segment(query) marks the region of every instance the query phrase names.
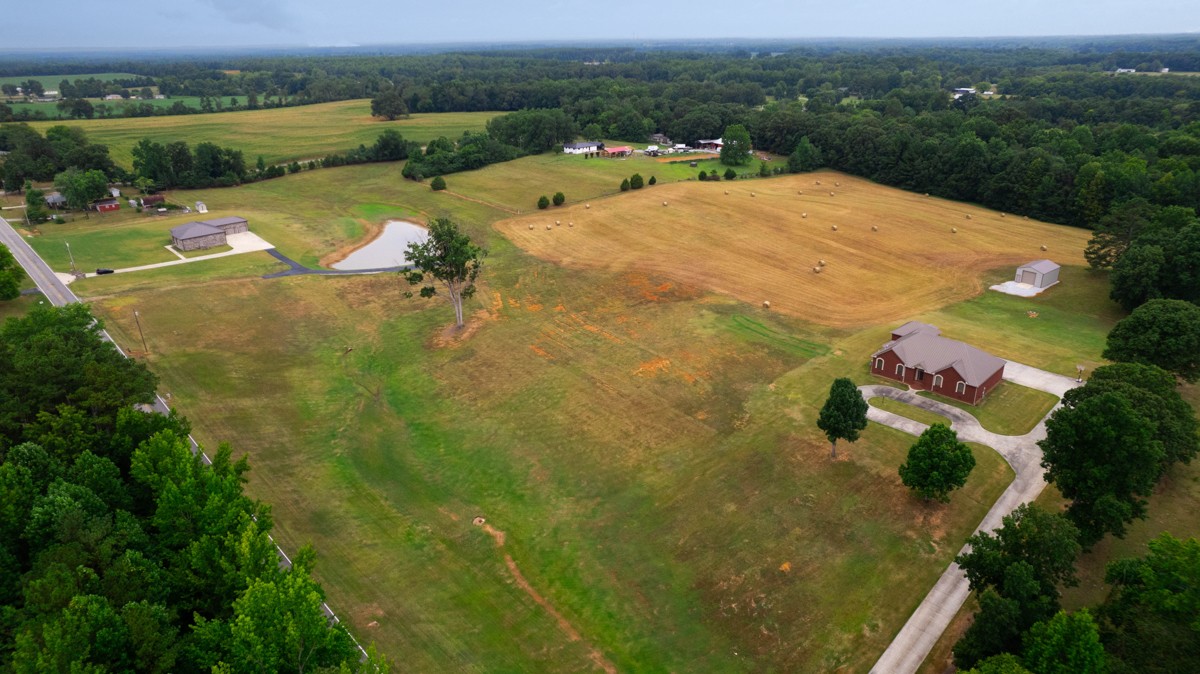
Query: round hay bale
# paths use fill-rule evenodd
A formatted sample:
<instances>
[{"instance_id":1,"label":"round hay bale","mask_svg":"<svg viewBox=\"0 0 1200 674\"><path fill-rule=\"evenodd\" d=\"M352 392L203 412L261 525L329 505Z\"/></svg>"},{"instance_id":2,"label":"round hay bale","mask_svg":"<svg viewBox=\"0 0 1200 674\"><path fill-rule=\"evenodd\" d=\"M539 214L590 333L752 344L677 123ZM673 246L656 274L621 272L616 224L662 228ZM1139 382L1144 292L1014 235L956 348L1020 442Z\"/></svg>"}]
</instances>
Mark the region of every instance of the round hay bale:
<instances>
[{"instance_id":1,"label":"round hay bale","mask_svg":"<svg viewBox=\"0 0 1200 674\"><path fill-rule=\"evenodd\" d=\"M726 190L724 192L725 195L728 195L730 191Z\"/></svg>"},{"instance_id":2,"label":"round hay bale","mask_svg":"<svg viewBox=\"0 0 1200 674\"><path fill-rule=\"evenodd\" d=\"M878 231L878 226L873 225L871 229L871 231L876 232Z\"/></svg>"},{"instance_id":3,"label":"round hay bale","mask_svg":"<svg viewBox=\"0 0 1200 674\"><path fill-rule=\"evenodd\" d=\"M815 185L821 185L821 182L818 180L816 180L815 183Z\"/></svg>"},{"instance_id":4,"label":"round hay bale","mask_svg":"<svg viewBox=\"0 0 1200 674\"><path fill-rule=\"evenodd\" d=\"M1029 216L1028 217L1027 215L1022 217L1026 220L1030 219L1029 218Z\"/></svg>"},{"instance_id":5,"label":"round hay bale","mask_svg":"<svg viewBox=\"0 0 1200 674\"><path fill-rule=\"evenodd\" d=\"M956 234L958 230L956 229L958 228L951 228L951 233L954 234Z\"/></svg>"},{"instance_id":6,"label":"round hay bale","mask_svg":"<svg viewBox=\"0 0 1200 674\"><path fill-rule=\"evenodd\" d=\"M813 267L813 272L818 274L821 273L821 267L817 266L819 267Z\"/></svg>"},{"instance_id":7,"label":"round hay bale","mask_svg":"<svg viewBox=\"0 0 1200 674\"><path fill-rule=\"evenodd\" d=\"M803 195L803 191L802 190L797 192L799 196L800 195Z\"/></svg>"},{"instance_id":8,"label":"round hay bale","mask_svg":"<svg viewBox=\"0 0 1200 674\"><path fill-rule=\"evenodd\" d=\"M838 231L838 226L836 225L832 225L832 231Z\"/></svg>"},{"instance_id":9,"label":"round hay bale","mask_svg":"<svg viewBox=\"0 0 1200 674\"><path fill-rule=\"evenodd\" d=\"M549 224L546 225L546 230L548 231L552 229L552 226Z\"/></svg>"},{"instance_id":10,"label":"round hay bale","mask_svg":"<svg viewBox=\"0 0 1200 674\"><path fill-rule=\"evenodd\" d=\"M1000 217L1004 218L1006 217L1006 213L1002 212L1000 213Z\"/></svg>"},{"instance_id":11,"label":"round hay bale","mask_svg":"<svg viewBox=\"0 0 1200 674\"><path fill-rule=\"evenodd\" d=\"M835 183L834 183L836 187L840 187L840 182L836 182L835 180Z\"/></svg>"},{"instance_id":12,"label":"round hay bale","mask_svg":"<svg viewBox=\"0 0 1200 674\"><path fill-rule=\"evenodd\" d=\"M924 193L924 195L923 196L927 198L928 197L931 195L928 193Z\"/></svg>"},{"instance_id":13,"label":"round hay bale","mask_svg":"<svg viewBox=\"0 0 1200 674\"><path fill-rule=\"evenodd\" d=\"M1048 249L1046 245L1041 245L1041 248L1040 246L1041 251L1047 251Z\"/></svg>"},{"instance_id":14,"label":"round hay bale","mask_svg":"<svg viewBox=\"0 0 1200 674\"><path fill-rule=\"evenodd\" d=\"M573 221L569 221L568 224L569 227L573 227Z\"/></svg>"},{"instance_id":15,"label":"round hay bale","mask_svg":"<svg viewBox=\"0 0 1200 674\"><path fill-rule=\"evenodd\" d=\"M757 195L753 192L751 192L750 195L751 197L755 197Z\"/></svg>"},{"instance_id":16,"label":"round hay bale","mask_svg":"<svg viewBox=\"0 0 1200 674\"><path fill-rule=\"evenodd\" d=\"M833 197L836 194L832 191L830 191L829 196Z\"/></svg>"},{"instance_id":17,"label":"round hay bale","mask_svg":"<svg viewBox=\"0 0 1200 674\"><path fill-rule=\"evenodd\" d=\"M818 261L818 266L822 267L826 266L826 261L822 259Z\"/></svg>"},{"instance_id":18,"label":"round hay bale","mask_svg":"<svg viewBox=\"0 0 1200 674\"><path fill-rule=\"evenodd\" d=\"M805 219L807 218L807 214L806 212L802 212L801 215L801 217Z\"/></svg>"},{"instance_id":19,"label":"round hay bale","mask_svg":"<svg viewBox=\"0 0 1200 674\"><path fill-rule=\"evenodd\" d=\"M528 227L529 227L529 230L533 230L534 228L534 226L531 222Z\"/></svg>"},{"instance_id":20,"label":"round hay bale","mask_svg":"<svg viewBox=\"0 0 1200 674\"><path fill-rule=\"evenodd\" d=\"M668 206L668 202L667 201L663 201L661 205L665 207Z\"/></svg>"},{"instance_id":21,"label":"round hay bale","mask_svg":"<svg viewBox=\"0 0 1200 674\"><path fill-rule=\"evenodd\" d=\"M472 521L473 526L482 526L486 521L484 517L480 516L476 516Z\"/></svg>"},{"instance_id":22,"label":"round hay bale","mask_svg":"<svg viewBox=\"0 0 1200 674\"><path fill-rule=\"evenodd\" d=\"M556 220L555 223L556 226L560 226L561 224L562 223L558 220Z\"/></svg>"},{"instance_id":23,"label":"round hay bale","mask_svg":"<svg viewBox=\"0 0 1200 674\"><path fill-rule=\"evenodd\" d=\"M969 220L973 218L972 217L970 214L966 214L965 217L965 219Z\"/></svg>"},{"instance_id":24,"label":"round hay bale","mask_svg":"<svg viewBox=\"0 0 1200 674\"><path fill-rule=\"evenodd\" d=\"M770 307L770 301L763 301L762 305L764 309L769 309Z\"/></svg>"},{"instance_id":25,"label":"round hay bale","mask_svg":"<svg viewBox=\"0 0 1200 674\"><path fill-rule=\"evenodd\" d=\"M590 209L590 204L585 204L585 209Z\"/></svg>"}]
</instances>

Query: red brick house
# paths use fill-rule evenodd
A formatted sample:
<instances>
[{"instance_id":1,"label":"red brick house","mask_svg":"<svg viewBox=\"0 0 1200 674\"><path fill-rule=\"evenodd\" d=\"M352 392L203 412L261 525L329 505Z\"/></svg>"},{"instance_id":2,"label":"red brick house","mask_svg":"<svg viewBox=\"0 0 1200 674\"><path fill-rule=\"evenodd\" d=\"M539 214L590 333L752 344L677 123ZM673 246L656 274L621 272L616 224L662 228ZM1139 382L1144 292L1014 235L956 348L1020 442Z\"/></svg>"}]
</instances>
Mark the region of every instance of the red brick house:
<instances>
[{"instance_id":1,"label":"red brick house","mask_svg":"<svg viewBox=\"0 0 1200 674\"><path fill-rule=\"evenodd\" d=\"M969 345L940 336L940 330L934 326L913 321L894 329L890 341L870 357L872 373L898 381L917 389L926 390L973 405L979 404L1002 381L1005 364L1004 360Z\"/></svg>"}]
</instances>

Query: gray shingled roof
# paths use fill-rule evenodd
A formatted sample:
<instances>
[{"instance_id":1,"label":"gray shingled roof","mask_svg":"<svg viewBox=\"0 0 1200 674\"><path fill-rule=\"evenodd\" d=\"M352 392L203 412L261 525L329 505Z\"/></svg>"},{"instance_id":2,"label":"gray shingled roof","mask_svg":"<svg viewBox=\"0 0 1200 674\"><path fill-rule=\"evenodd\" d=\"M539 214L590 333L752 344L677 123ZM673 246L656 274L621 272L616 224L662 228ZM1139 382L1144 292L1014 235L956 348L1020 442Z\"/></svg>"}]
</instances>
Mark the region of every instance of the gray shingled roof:
<instances>
[{"instance_id":1,"label":"gray shingled roof","mask_svg":"<svg viewBox=\"0 0 1200 674\"><path fill-rule=\"evenodd\" d=\"M1060 265L1057 264L1048 259L1044 259L1040 260L1037 260L1021 265L1020 269L1028 268L1034 270L1039 273L1048 273L1060 268Z\"/></svg>"},{"instance_id":2,"label":"gray shingled roof","mask_svg":"<svg viewBox=\"0 0 1200 674\"><path fill-rule=\"evenodd\" d=\"M245 218L238 216L227 216L219 218L202 221L203 223L216 227L221 227L234 224L248 222Z\"/></svg>"},{"instance_id":3,"label":"gray shingled roof","mask_svg":"<svg viewBox=\"0 0 1200 674\"><path fill-rule=\"evenodd\" d=\"M903 337L887 344L873 355L872 359L888 351L894 351L906 367L919 368L931 374L953 367L968 385L979 386L1005 364L1004 360L969 345L943 337L925 330L916 330Z\"/></svg>"},{"instance_id":4,"label":"gray shingled roof","mask_svg":"<svg viewBox=\"0 0 1200 674\"><path fill-rule=\"evenodd\" d=\"M184 240L206 236L214 234L222 234L223 230L203 222L189 222L175 227L170 230L172 237L179 240Z\"/></svg>"},{"instance_id":5,"label":"gray shingled roof","mask_svg":"<svg viewBox=\"0 0 1200 674\"><path fill-rule=\"evenodd\" d=\"M892 330L891 334L900 336L901 338L915 332L928 332L935 335L940 334L940 330L936 326L916 321L910 321Z\"/></svg>"}]
</instances>

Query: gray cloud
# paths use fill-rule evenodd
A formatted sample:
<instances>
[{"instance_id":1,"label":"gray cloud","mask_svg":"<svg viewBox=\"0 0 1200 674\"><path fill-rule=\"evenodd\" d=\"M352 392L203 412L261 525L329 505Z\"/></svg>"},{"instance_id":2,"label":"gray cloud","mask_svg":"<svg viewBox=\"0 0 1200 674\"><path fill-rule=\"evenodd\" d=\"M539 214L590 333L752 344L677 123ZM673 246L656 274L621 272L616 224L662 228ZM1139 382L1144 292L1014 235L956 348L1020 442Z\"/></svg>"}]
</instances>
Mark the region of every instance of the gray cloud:
<instances>
[{"instance_id":1,"label":"gray cloud","mask_svg":"<svg viewBox=\"0 0 1200 674\"><path fill-rule=\"evenodd\" d=\"M287 9L287 5L276 0L199 0L200 4L208 6L220 13L229 22L238 25L256 25L283 32L298 28L295 18Z\"/></svg>"}]
</instances>

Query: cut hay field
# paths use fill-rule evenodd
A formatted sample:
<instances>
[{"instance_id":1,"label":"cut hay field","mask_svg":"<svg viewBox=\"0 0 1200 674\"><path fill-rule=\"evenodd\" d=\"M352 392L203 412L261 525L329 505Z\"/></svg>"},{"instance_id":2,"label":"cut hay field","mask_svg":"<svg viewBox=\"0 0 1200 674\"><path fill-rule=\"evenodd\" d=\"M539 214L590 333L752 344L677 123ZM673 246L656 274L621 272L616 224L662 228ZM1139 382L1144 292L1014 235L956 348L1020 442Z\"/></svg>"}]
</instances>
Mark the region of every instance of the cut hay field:
<instances>
[{"instance_id":1,"label":"cut hay field","mask_svg":"<svg viewBox=\"0 0 1200 674\"><path fill-rule=\"evenodd\" d=\"M288 551L313 542L330 604L359 639L420 672L863 672L869 668L1013 475L995 453L977 450L978 468L948 506L924 504L910 496L895 473L913 438L873 424L833 462L814 422L833 377L868 383L867 356L887 339L891 316L846 327L775 309L679 276L675 267L652 261L638 266L561 264L530 255L507 239L504 209L514 175L545 190L569 177L568 198L601 197L633 162L565 164L548 155L449 177L451 195L400 178L398 163L313 171L232 189L176 194L178 203L204 200L216 214L244 214L256 232L308 265L360 239L386 218L452 217L490 250L479 293L468 303L472 331L465 340L446 339L450 308L442 301L404 298L406 287L394 276L260 278L282 266L264 253L84 280L71 286L91 302L122 346L139 343L132 311L138 310L149 347L148 362L206 447L226 440L251 460L249 492L271 504L278 540ZM764 195L798 180L837 180L879 202L874 212L901 211L920 198L824 173L739 183L661 185L531 216L551 221L566 212L642 213L642 228L651 232L676 201L743 189ZM1062 337L1028 351L1031 366L1098 358L1109 314L1074 320L1071 305L1098 306L1107 292L1103 283L1065 282L1045 296L1041 330L1062 330ZM922 305L952 337L969 325L995 343L1020 343L1027 300L990 293L954 304L964 294L946 293ZM78 221L46 234L34 246L83 246L100 230ZM725 228L747 221L747 235L790 246L790 234L729 213ZM166 221L124 215L103 225L156 237ZM747 244L735 273L752 279L775 263ZM1074 239L1045 225L994 218L1034 229L1055 252ZM852 287L845 295L813 294L812 302L834 314L863 291ZM980 226L990 216L973 208L934 200L925 208L966 209ZM959 275L979 288L983 251ZM115 255L122 235L93 241ZM644 205L675 189L671 207ZM907 280L899 267L888 276L902 287Z\"/></svg>"},{"instance_id":2,"label":"cut hay field","mask_svg":"<svg viewBox=\"0 0 1200 674\"><path fill-rule=\"evenodd\" d=\"M917 195L833 172L820 173L736 182L659 185L615 198L500 221L495 227L520 247L541 258L570 267L618 271L640 269L756 304L770 300L772 310L828 326L851 327L893 322L980 294L982 272L1048 256L1065 265L1081 265L1088 232L1016 217L965 204ZM819 275L812 271L821 259L828 263ZM546 229L557 218L563 225Z\"/></svg>"},{"instance_id":3,"label":"cut hay field","mask_svg":"<svg viewBox=\"0 0 1200 674\"><path fill-rule=\"evenodd\" d=\"M81 120L69 123L83 128L91 141L108 145L114 161L128 168L132 162L131 149L141 138L148 138L163 143L183 140L193 145L200 142L214 142L221 146L242 150L251 165L260 154L269 163L312 159L374 143L384 129L395 128L408 139L424 142L440 136L456 138L466 131L480 131L495 112L414 114L410 118L387 122L371 117L369 100L352 100L330 103L260 110L160 117ZM47 127L61 122L33 122L33 126L43 133Z\"/></svg>"}]
</instances>

